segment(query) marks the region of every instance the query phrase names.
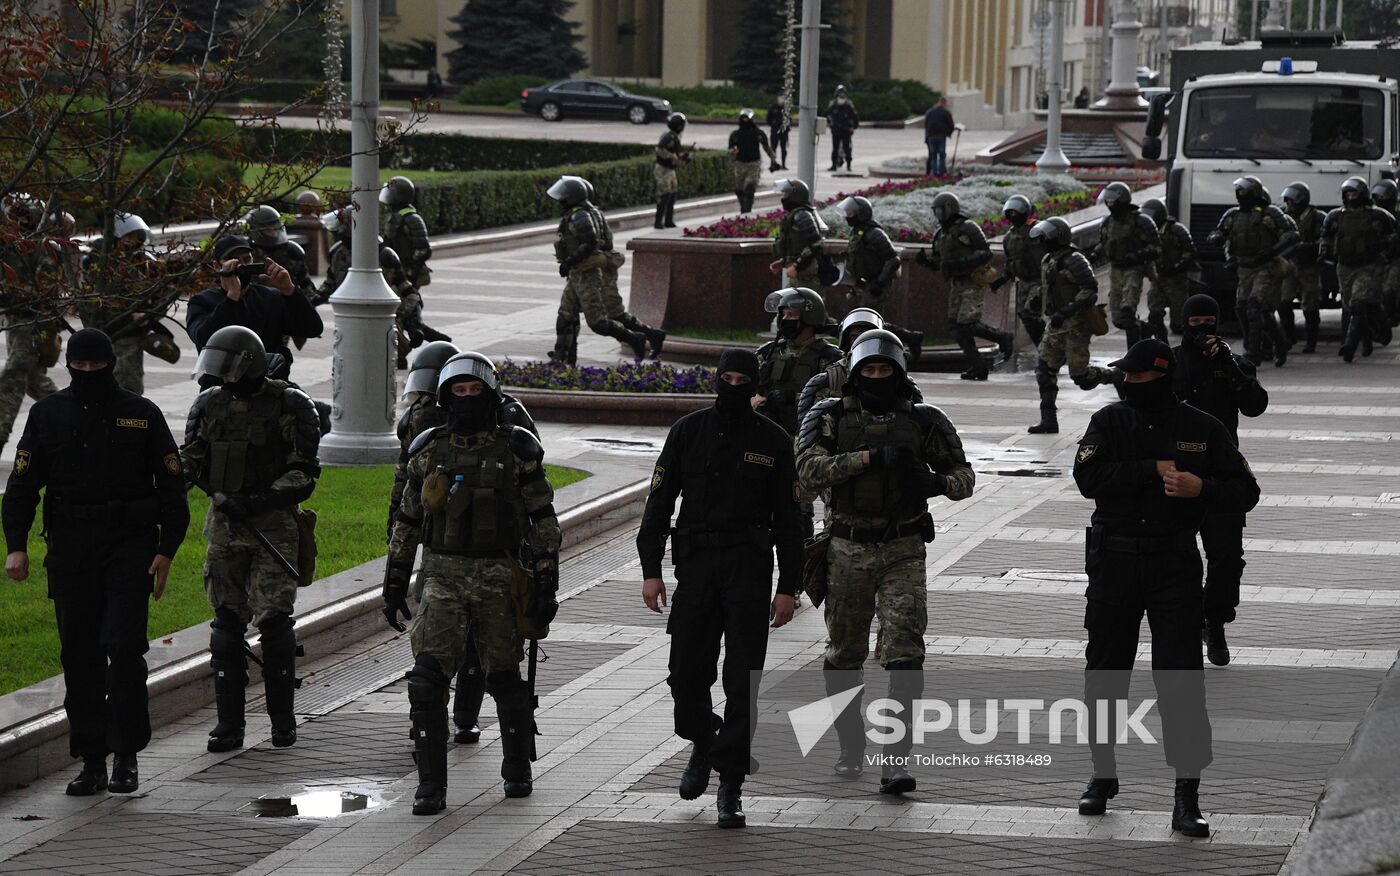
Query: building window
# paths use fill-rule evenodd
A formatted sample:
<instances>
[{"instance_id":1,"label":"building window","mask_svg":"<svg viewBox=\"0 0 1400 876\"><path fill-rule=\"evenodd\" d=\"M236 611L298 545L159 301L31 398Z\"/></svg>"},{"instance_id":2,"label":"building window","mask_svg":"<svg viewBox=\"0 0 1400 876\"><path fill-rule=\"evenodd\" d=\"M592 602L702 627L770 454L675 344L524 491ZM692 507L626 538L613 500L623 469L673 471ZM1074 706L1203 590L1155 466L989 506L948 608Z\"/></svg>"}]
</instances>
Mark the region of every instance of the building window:
<instances>
[{"instance_id":1,"label":"building window","mask_svg":"<svg viewBox=\"0 0 1400 876\"><path fill-rule=\"evenodd\" d=\"M398 17L397 4L397 0L380 0L380 18L391 17Z\"/></svg>"}]
</instances>

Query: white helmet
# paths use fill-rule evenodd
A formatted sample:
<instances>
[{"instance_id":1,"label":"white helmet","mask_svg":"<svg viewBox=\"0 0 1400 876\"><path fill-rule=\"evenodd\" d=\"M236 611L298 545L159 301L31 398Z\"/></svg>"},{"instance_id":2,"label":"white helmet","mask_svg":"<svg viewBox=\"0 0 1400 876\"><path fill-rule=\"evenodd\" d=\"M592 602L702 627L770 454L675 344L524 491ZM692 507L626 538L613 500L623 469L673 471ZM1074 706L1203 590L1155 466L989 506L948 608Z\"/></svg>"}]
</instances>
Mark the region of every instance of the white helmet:
<instances>
[{"instance_id":1,"label":"white helmet","mask_svg":"<svg viewBox=\"0 0 1400 876\"><path fill-rule=\"evenodd\" d=\"M139 215L132 213L116 213L114 217L114 224L113 239L118 241L132 234L140 234L140 243L144 244L150 242L151 234L148 225Z\"/></svg>"}]
</instances>

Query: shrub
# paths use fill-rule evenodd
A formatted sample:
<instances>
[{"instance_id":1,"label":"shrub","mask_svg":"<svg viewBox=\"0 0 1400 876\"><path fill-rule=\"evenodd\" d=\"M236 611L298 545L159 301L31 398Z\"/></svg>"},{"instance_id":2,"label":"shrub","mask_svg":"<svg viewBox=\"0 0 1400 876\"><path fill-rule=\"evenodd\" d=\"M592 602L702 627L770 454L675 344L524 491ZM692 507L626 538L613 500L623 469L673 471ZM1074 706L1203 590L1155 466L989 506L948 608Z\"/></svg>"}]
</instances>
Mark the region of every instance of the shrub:
<instances>
[{"instance_id":1,"label":"shrub","mask_svg":"<svg viewBox=\"0 0 1400 876\"><path fill-rule=\"evenodd\" d=\"M512 74L484 78L463 88L457 97L461 103L479 105L516 105L522 90L546 84L551 81L541 76L526 74Z\"/></svg>"},{"instance_id":2,"label":"shrub","mask_svg":"<svg viewBox=\"0 0 1400 876\"><path fill-rule=\"evenodd\" d=\"M602 367L585 366L573 367L551 362L517 363L507 358L498 368L502 385L538 389L641 393L709 394L713 392L715 370L701 365L682 370L656 362L648 362Z\"/></svg>"},{"instance_id":3,"label":"shrub","mask_svg":"<svg viewBox=\"0 0 1400 876\"><path fill-rule=\"evenodd\" d=\"M906 102L914 114L921 114L934 105L941 94L922 82L906 79L882 79L857 77L848 82L848 88L854 92L869 93L885 93L901 98Z\"/></svg>"},{"instance_id":4,"label":"shrub","mask_svg":"<svg viewBox=\"0 0 1400 876\"><path fill-rule=\"evenodd\" d=\"M562 140L493 138L446 133L421 133L404 136L382 152L380 158L382 167L407 170L464 171L491 170L517 170L554 167L579 162L603 162L651 155L652 149L644 145ZM259 127L248 130L251 152L272 162L280 155L308 154L346 156L351 152L349 131L329 133L305 129Z\"/></svg>"},{"instance_id":5,"label":"shrub","mask_svg":"<svg viewBox=\"0 0 1400 876\"><path fill-rule=\"evenodd\" d=\"M892 93L851 91L850 97L863 121L883 121L902 120L908 118L912 113L910 105L901 97Z\"/></svg>"}]
</instances>

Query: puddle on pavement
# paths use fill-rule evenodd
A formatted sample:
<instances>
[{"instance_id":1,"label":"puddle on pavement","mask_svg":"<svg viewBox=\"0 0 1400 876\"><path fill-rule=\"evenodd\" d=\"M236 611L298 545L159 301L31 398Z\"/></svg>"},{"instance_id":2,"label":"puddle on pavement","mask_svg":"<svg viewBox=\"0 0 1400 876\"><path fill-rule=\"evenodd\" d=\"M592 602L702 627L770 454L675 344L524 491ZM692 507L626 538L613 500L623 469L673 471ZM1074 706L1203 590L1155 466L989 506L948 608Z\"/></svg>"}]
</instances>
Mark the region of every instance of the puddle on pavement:
<instances>
[{"instance_id":1,"label":"puddle on pavement","mask_svg":"<svg viewBox=\"0 0 1400 876\"><path fill-rule=\"evenodd\" d=\"M977 475L990 475L1015 477L1061 478L1067 475L1066 469L1049 465L1048 460L1033 458L1035 451L1023 448L1002 446L973 439L965 442L965 452Z\"/></svg>"},{"instance_id":2,"label":"puddle on pavement","mask_svg":"<svg viewBox=\"0 0 1400 876\"><path fill-rule=\"evenodd\" d=\"M254 800L241 809L258 817L300 818L330 818L377 808L383 805L382 801L364 793L350 791L319 790L293 795L269 795Z\"/></svg>"},{"instance_id":3,"label":"puddle on pavement","mask_svg":"<svg viewBox=\"0 0 1400 876\"><path fill-rule=\"evenodd\" d=\"M654 456L660 453L662 445L660 441L644 439L636 440L598 437L574 439L594 449L619 454Z\"/></svg>"}]
</instances>

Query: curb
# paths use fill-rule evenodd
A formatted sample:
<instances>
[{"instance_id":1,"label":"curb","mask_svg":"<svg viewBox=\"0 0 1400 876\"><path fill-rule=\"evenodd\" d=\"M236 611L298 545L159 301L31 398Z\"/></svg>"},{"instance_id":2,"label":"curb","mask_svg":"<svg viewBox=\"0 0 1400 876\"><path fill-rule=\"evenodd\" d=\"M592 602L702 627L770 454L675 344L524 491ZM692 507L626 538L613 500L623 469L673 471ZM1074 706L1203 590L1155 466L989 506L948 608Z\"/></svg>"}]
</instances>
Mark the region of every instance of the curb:
<instances>
[{"instance_id":1,"label":"curb","mask_svg":"<svg viewBox=\"0 0 1400 876\"><path fill-rule=\"evenodd\" d=\"M71 764L67 741L69 725L62 706L40 712L0 730L0 792ZM381 604L379 584L361 589L296 617L298 642L319 653L331 653L337 644L355 641L382 629L382 622L374 622ZM159 727L212 703L210 656L206 648L150 669L147 682L152 726ZM649 481L643 480L594 498L559 514L564 548L571 548L635 518L649 491ZM382 557L337 574L342 575L368 569L371 580L377 579ZM170 635L201 635L208 625L200 624ZM258 650L255 634L248 644Z\"/></svg>"}]
</instances>

